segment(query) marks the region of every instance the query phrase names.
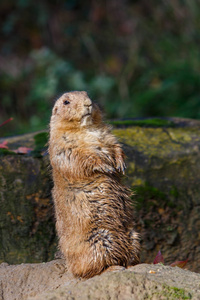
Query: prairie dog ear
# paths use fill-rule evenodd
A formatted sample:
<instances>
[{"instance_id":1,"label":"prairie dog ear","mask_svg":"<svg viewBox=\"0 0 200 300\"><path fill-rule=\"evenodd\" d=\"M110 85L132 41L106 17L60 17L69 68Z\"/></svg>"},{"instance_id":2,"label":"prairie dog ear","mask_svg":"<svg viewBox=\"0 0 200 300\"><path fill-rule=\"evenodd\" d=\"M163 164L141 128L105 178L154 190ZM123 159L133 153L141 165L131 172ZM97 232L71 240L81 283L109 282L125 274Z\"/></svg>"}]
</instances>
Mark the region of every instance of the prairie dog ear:
<instances>
[{"instance_id":1,"label":"prairie dog ear","mask_svg":"<svg viewBox=\"0 0 200 300\"><path fill-rule=\"evenodd\" d=\"M57 106L53 108L53 110L52 115L56 115L57 113L58 107Z\"/></svg>"}]
</instances>

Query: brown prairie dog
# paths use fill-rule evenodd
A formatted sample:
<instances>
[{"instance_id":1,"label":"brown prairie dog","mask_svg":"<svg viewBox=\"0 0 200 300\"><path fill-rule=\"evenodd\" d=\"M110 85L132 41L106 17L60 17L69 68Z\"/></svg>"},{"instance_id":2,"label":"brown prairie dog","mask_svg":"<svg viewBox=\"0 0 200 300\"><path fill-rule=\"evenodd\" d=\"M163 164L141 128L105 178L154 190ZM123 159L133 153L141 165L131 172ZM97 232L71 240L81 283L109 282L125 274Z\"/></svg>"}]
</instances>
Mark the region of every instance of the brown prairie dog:
<instances>
[{"instance_id":1,"label":"brown prairie dog","mask_svg":"<svg viewBox=\"0 0 200 300\"><path fill-rule=\"evenodd\" d=\"M69 270L76 276L86 278L99 274L110 266L120 265L125 267L139 263L139 240L138 235L134 230L132 203L129 190L121 182L121 176L124 172L125 168L123 152L115 137L111 134L110 129L102 120L99 108L91 101L86 92L75 92L64 93L56 102L53 109L50 124L49 152L52 168L54 185L53 192L53 197L55 205L56 223L60 249L64 256Z\"/></svg>"}]
</instances>

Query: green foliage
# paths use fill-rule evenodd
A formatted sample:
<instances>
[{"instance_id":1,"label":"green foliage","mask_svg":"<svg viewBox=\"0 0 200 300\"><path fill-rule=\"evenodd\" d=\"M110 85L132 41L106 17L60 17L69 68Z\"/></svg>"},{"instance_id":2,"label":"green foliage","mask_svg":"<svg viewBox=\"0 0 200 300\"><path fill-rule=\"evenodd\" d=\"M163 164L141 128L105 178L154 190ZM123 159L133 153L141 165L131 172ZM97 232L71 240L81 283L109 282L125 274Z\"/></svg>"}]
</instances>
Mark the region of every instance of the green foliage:
<instances>
[{"instance_id":1,"label":"green foliage","mask_svg":"<svg viewBox=\"0 0 200 300\"><path fill-rule=\"evenodd\" d=\"M46 132L42 132L38 134L37 133L34 137L35 143L35 145L37 149L41 149L45 147L46 145L47 147L48 137L48 133Z\"/></svg>"},{"instance_id":2,"label":"green foliage","mask_svg":"<svg viewBox=\"0 0 200 300\"><path fill-rule=\"evenodd\" d=\"M199 51L200 5L198 1L154 1L151 5L145 0L132 2L119 0L113 10L112 1L106 4L105 1L96 2L86 1L82 2L77 0L44 1L37 3L32 0L13 0L7 1L3 0L0 5L2 16L0 23L0 30L2 37L0 48L0 86L1 90L0 113L0 123L12 116L15 120L1 130L0 135L19 133L47 128L53 102L63 92L73 90L86 90L92 98L100 104L104 109L108 118L159 117L177 116L200 119L200 79L199 72L200 66Z\"/></svg>"},{"instance_id":3,"label":"green foliage","mask_svg":"<svg viewBox=\"0 0 200 300\"><path fill-rule=\"evenodd\" d=\"M141 113L139 114L151 115L174 116L196 118L200 118L200 112L198 108L200 104L199 92L200 78L198 70L195 70L191 61L177 63L173 61L169 62L162 62L162 66L154 69L154 73L148 71L144 78L140 77L142 82L138 82L138 86L134 87L136 91L134 94L135 103L130 112L131 116L134 111ZM156 81L156 85L153 84L154 80ZM142 90L142 84L144 89Z\"/></svg>"},{"instance_id":4,"label":"green foliage","mask_svg":"<svg viewBox=\"0 0 200 300\"><path fill-rule=\"evenodd\" d=\"M48 141L48 133L46 132L42 132L40 133L35 135L34 137L35 143L35 147L33 151L32 150L32 155L35 157L40 157L42 156L42 152L46 150Z\"/></svg>"},{"instance_id":5,"label":"green foliage","mask_svg":"<svg viewBox=\"0 0 200 300\"><path fill-rule=\"evenodd\" d=\"M90 95L100 97L103 95L107 97L114 84L115 80L106 75L98 75L95 77L88 77L82 72L73 68L71 64L63 60L50 50L45 48L40 50L31 52L31 56L32 64L24 70L20 71L16 78L12 78L5 74L0 77L0 84L4 88L4 93L1 104L9 110L12 110L12 95L17 85L19 89L24 87L24 81L28 82L29 88L24 98L19 98L16 105L21 113L24 111L24 120L19 120L17 114L13 113L14 117L12 133L15 132L21 133L29 131L33 131L42 129L46 127L49 121L54 100L65 91L74 90L87 90L90 86ZM6 126L4 132L6 132L6 128L11 128Z\"/></svg>"}]
</instances>

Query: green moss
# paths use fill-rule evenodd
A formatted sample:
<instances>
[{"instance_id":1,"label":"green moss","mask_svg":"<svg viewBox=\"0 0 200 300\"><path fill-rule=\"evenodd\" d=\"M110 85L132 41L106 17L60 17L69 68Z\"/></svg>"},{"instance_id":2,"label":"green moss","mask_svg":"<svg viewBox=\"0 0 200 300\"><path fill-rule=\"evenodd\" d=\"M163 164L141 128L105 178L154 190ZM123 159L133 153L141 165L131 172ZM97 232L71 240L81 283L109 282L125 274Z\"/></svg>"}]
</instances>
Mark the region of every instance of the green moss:
<instances>
[{"instance_id":1,"label":"green moss","mask_svg":"<svg viewBox=\"0 0 200 300\"><path fill-rule=\"evenodd\" d=\"M168 232L172 232L174 230L173 226L169 225L169 227L168 225L166 229Z\"/></svg>"},{"instance_id":2,"label":"green moss","mask_svg":"<svg viewBox=\"0 0 200 300\"><path fill-rule=\"evenodd\" d=\"M136 209L140 209L143 207L145 202L145 206L148 210L151 206L158 206L158 202L160 206L167 202L167 198L165 194L156 188L152 186L151 186L146 183L145 185L139 186L133 188L134 192L134 200L136 203Z\"/></svg>"},{"instance_id":3,"label":"green moss","mask_svg":"<svg viewBox=\"0 0 200 300\"><path fill-rule=\"evenodd\" d=\"M158 157L163 158L173 155L173 153L180 154L179 160L186 158L181 154L185 153L185 150L189 143L197 141L198 142L200 138L200 133L198 129L192 130L189 128L143 128L138 126L134 127L126 128L121 128L113 130L113 133L119 138L121 142L129 146L142 153L150 158Z\"/></svg>"},{"instance_id":4,"label":"green moss","mask_svg":"<svg viewBox=\"0 0 200 300\"><path fill-rule=\"evenodd\" d=\"M192 295L184 290L184 289L177 288L175 287L171 287L164 285L163 286L164 290L163 292L163 296L165 296L169 298L170 299L192 299Z\"/></svg>"},{"instance_id":5,"label":"green moss","mask_svg":"<svg viewBox=\"0 0 200 300\"><path fill-rule=\"evenodd\" d=\"M152 119L136 120L122 120L110 121L109 123L113 125L113 126L120 127L136 126L145 127L175 127L175 123L171 121L165 119L155 118L150 118Z\"/></svg>"},{"instance_id":6,"label":"green moss","mask_svg":"<svg viewBox=\"0 0 200 300\"><path fill-rule=\"evenodd\" d=\"M16 153L12 151L8 151L10 150L4 148L0 148L0 156L7 155L15 155Z\"/></svg>"},{"instance_id":7,"label":"green moss","mask_svg":"<svg viewBox=\"0 0 200 300\"><path fill-rule=\"evenodd\" d=\"M176 198L178 198L179 194L179 193L176 187L174 187L176 186L172 187L170 191L170 195Z\"/></svg>"},{"instance_id":8,"label":"green moss","mask_svg":"<svg viewBox=\"0 0 200 300\"><path fill-rule=\"evenodd\" d=\"M167 195L158 189L152 186L151 187L148 183L144 183L146 184L139 186L135 186L132 188L134 193L133 197L136 209L139 210L145 207L146 210L149 211L151 207L158 207L163 208L167 207L174 208L176 207L175 203L171 201Z\"/></svg>"}]
</instances>

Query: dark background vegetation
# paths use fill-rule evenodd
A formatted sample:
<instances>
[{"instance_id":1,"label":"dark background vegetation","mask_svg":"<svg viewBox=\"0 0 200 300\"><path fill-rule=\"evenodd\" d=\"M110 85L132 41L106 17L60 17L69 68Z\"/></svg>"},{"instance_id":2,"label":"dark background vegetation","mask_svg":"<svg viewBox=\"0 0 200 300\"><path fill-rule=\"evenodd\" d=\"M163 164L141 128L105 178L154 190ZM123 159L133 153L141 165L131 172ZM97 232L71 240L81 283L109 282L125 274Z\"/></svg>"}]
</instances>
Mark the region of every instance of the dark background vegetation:
<instances>
[{"instance_id":1,"label":"dark background vegetation","mask_svg":"<svg viewBox=\"0 0 200 300\"><path fill-rule=\"evenodd\" d=\"M0 128L0 136L7 135L47 128L54 100L64 91L75 90L87 90L92 99L98 102L104 109L108 118L121 118L155 116L176 116L200 119L200 0L141 0L135 1L127 0L53 0L0 0L0 31L1 35L0 46L0 124L10 117L14 117L13 121Z\"/></svg>"}]
</instances>

